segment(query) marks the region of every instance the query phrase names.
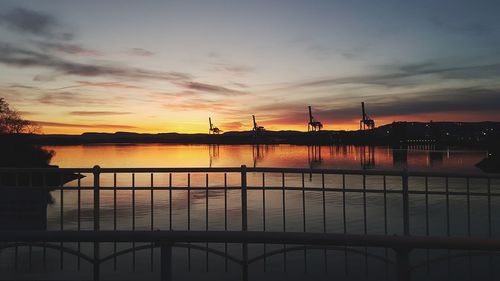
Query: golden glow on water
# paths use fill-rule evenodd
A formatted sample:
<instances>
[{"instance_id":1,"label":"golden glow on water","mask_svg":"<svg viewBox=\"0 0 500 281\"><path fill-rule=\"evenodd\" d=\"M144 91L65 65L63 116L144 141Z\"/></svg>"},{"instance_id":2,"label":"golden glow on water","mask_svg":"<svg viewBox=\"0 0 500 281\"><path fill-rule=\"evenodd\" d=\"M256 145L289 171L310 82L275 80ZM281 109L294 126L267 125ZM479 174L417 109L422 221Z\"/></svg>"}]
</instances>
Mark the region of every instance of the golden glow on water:
<instances>
[{"instance_id":1,"label":"golden glow on water","mask_svg":"<svg viewBox=\"0 0 500 281\"><path fill-rule=\"evenodd\" d=\"M194 145L168 144L135 144L117 145L108 145L49 146L45 147L56 152L51 163L63 167L90 167L97 165L104 167L224 167L246 165L250 167L306 167L327 168L366 169L373 168L384 169L401 168L406 166L410 169L423 169L461 171L478 171L473 165L485 157L486 152L482 151L424 150L420 149L400 150L394 150L388 147L325 146L265 145Z\"/></svg>"}]
</instances>

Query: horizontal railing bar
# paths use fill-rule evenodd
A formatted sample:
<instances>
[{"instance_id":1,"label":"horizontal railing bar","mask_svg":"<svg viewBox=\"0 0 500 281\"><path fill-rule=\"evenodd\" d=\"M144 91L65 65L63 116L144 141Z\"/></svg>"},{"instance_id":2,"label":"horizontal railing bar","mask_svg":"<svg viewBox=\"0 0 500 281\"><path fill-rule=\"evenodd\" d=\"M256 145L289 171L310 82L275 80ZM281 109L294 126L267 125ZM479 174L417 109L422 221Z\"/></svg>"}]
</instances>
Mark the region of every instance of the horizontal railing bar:
<instances>
[{"instance_id":1,"label":"horizontal railing bar","mask_svg":"<svg viewBox=\"0 0 500 281\"><path fill-rule=\"evenodd\" d=\"M492 251L500 251L500 240L496 239L465 238L453 237L444 237L385 235L368 235L325 233L282 232L238 231L139 231L134 231L0 231L0 241L5 242L135 242L172 243L183 242L200 243L204 242L213 243L251 243L317 245L337 245L359 247L371 247L425 249L450 249Z\"/></svg>"},{"instance_id":2,"label":"horizontal railing bar","mask_svg":"<svg viewBox=\"0 0 500 281\"><path fill-rule=\"evenodd\" d=\"M430 172L422 171L408 171L408 176L411 177L438 177L459 178L465 178L486 179L500 179L500 174L495 174L475 173L467 172L463 173L451 172L436 172L428 171Z\"/></svg>"},{"instance_id":3,"label":"horizontal railing bar","mask_svg":"<svg viewBox=\"0 0 500 281\"><path fill-rule=\"evenodd\" d=\"M467 196L465 195L474 196L500 196L500 193L496 193L476 192L464 192L448 191L450 192L442 191L409 191L409 194L419 194L423 195L427 194L432 195L446 195Z\"/></svg>"},{"instance_id":4,"label":"horizontal railing bar","mask_svg":"<svg viewBox=\"0 0 500 281\"><path fill-rule=\"evenodd\" d=\"M263 167L259 168L247 168L248 173L256 172L263 173L261 172L276 173L292 173L327 174L361 175L388 176L401 176L406 173L408 176L419 177L445 177L456 178L454 177L463 178L491 178L500 179L500 174L471 173L471 172L460 173L425 171L397 170L384 170L372 169L368 170L350 169L319 169L297 168L280 168Z\"/></svg>"},{"instance_id":5,"label":"horizontal railing bar","mask_svg":"<svg viewBox=\"0 0 500 281\"><path fill-rule=\"evenodd\" d=\"M344 188L312 187L291 187L289 186L284 188L285 190L294 191L302 191L302 190L314 192L337 192L356 193L381 194L385 193L390 194L400 194L404 191L400 189L375 189L349 188L343 189ZM196 190L202 191L207 190L205 186L178 187L160 186L153 187L147 186L137 186L133 187L129 186L116 187L110 186L100 186L99 190L108 190L129 191L133 190L164 191L175 190L179 191ZM450 192L442 191L409 190L408 193L415 195L441 195L462 196L487 196L500 197L500 193L472 192L448 191ZM0 186L3 189L17 189L21 188L25 190L38 190L42 188L54 191L58 190L73 191L87 191L94 190L94 186L80 186L48 187L26 186ZM274 186L248 186L247 189L252 190L282 191L284 187ZM241 186L222 187L224 186L213 186L207 188L212 191L227 190L241 190Z\"/></svg>"},{"instance_id":6,"label":"horizontal railing bar","mask_svg":"<svg viewBox=\"0 0 500 281\"><path fill-rule=\"evenodd\" d=\"M325 187L324 189L321 187L291 187L289 186L284 188L287 190L304 191L329 192L346 192L369 193L377 193L381 194L386 193L390 193L399 194L403 192L401 189L373 189L351 188L331 188ZM449 191L450 192L442 191L427 191L413 190L409 190L408 193L411 194L418 194L441 195L459 195L482 196L500 196L500 193L473 192L469 192ZM273 186L268 186L264 187L260 186L250 186L246 189L253 190L283 190L283 187ZM240 189L240 187L236 187L236 189Z\"/></svg>"},{"instance_id":7,"label":"horizontal railing bar","mask_svg":"<svg viewBox=\"0 0 500 281\"><path fill-rule=\"evenodd\" d=\"M400 176L405 172L402 170L395 170L391 171L387 170L374 170L342 169L319 169L297 168L284 168L264 167L259 168L247 168L248 173L256 172L257 173L278 173L293 174L300 173L315 174L335 174L358 175L377 175Z\"/></svg>"}]
</instances>

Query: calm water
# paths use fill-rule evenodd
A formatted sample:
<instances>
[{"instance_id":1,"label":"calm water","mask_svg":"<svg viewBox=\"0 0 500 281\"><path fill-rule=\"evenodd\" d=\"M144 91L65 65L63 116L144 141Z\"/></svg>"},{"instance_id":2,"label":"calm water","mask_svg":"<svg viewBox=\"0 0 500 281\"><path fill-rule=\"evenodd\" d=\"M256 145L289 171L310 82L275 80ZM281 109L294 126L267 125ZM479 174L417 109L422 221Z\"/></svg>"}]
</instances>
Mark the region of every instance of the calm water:
<instances>
[{"instance_id":1,"label":"calm water","mask_svg":"<svg viewBox=\"0 0 500 281\"><path fill-rule=\"evenodd\" d=\"M57 152L51 163L64 167L91 167L96 164L105 167L227 167L245 165L249 167L307 167L357 169L367 168L388 169L407 167L413 170L431 170L479 172L473 165L486 156L487 151L447 150L428 150L424 148L418 148L406 150L394 150L388 147L321 146L267 145L254 146L250 145L189 145L133 144L131 145L98 145L76 146L47 146L46 148Z\"/></svg>"},{"instance_id":2,"label":"calm water","mask_svg":"<svg viewBox=\"0 0 500 281\"><path fill-rule=\"evenodd\" d=\"M64 167L179 167L237 167L243 164L252 167L303 167L357 169L400 169L461 172L481 172L473 165L486 156L486 151L428 150L423 149L395 150L384 147L317 147L282 145L253 146L249 145L142 145L129 145L50 146L46 148L56 151L52 163ZM225 185L236 187L240 186L240 174L215 174L189 174L190 187L205 187L208 178L209 190L154 190L119 190L123 188L151 186L161 187L188 187L188 175L184 173L170 175L157 173L152 180L149 174L118 174L116 180L117 188L116 197L112 190L101 191L101 229L186 230L237 230L241 229L240 190L214 190ZM366 194L328 191L323 198L321 191L250 190L248 194L249 230L326 232L337 233L402 234L402 202L400 194ZM489 200L484 196L457 196L429 195L410 195L410 230L412 235L495 237L500 235L500 201L497 196ZM277 255L250 265L250 280L332 280L394 280L394 266L358 253L339 251L308 250ZM419 267L412 272L413 280L497 280L499 259L483 257L463 258L433 262L430 267ZM238 280L241 267L230 262L225 272L225 259L194 250L174 249L175 280ZM79 212L77 191L54 191L54 203L48 207L48 229L93 229L93 191L82 191ZM2 268L8 278L21 276L26 279L43 277L72 278L81 279L90 276L91 269L82 262L82 272L74 274L76 259L69 254L63 259L64 270L60 271L61 257L59 251L49 252L51 274L44 273L39 264L32 270L26 269L23 274L14 272L11 252L0 253ZM117 272L113 271L113 260L104 266L102 277L106 279L159 279L159 252L153 251L154 271L150 272L150 250L118 257ZM318 175L285 175L286 187L321 187L323 183L326 188L363 188L362 176L352 176L327 175L324 180ZM279 187L283 184L281 174L248 173L248 186ZM250 245L250 257L282 248L279 245ZM427 186L430 191L445 191L446 185L445 178L429 179ZM367 176L366 189L382 189L384 178L380 176ZM448 188L452 191L466 191L467 179L449 179ZM471 180L468 187L475 192L485 192L488 188L486 180ZM386 189L401 190L401 179L398 177L386 177ZM412 263L417 264L427 260L427 251L415 251L412 255ZM116 183L112 174L102 174L100 186L111 187ZM410 190L425 190L424 179L410 179ZM369 248L368 253L394 259L393 252ZM228 252L235 256L240 255L240 245L228 245ZM448 251L430 251L430 259L446 256ZM92 175L81 180L81 186L92 186ZM102 253L114 253L113 245L105 244ZM30 257L27 252L20 251L20 260L26 263ZM500 182L492 181L489 186L495 193L500 187ZM224 245L210 245L210 247L224 251ZM41 257L41 249L33 253L32 258ZM65 186L75 187L78 183L72 182ZM119 245L118 250L126 248L131 245ZM114 216L115 201L117 212Z\"/></svg>"}]
</instances>

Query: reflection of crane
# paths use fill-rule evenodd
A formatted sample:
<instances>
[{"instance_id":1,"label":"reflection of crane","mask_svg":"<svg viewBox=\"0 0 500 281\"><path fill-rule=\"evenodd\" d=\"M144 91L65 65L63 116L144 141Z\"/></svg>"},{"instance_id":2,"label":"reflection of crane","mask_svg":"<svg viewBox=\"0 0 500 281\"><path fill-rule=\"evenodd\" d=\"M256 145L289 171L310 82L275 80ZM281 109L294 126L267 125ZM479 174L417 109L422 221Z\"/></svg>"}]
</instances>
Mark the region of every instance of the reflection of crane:
<instances>
[{"instance_id":1,"label":"reflection of crane","mask_svg":"<svg viewBox=\"0 0 500 281\"><path fill-rule=\"evenodd\" d=\"M313 114L312 116L312 111L311 106L308 106L309 112L309 117L308 130L309 132L314 131L319 131L323 128L323 124L320 122L314 119Z\"/></svg>"},{"instance_id":2,"label":"reflection of crane","mask_svg":"<svg viewBox=\"0 0 500 281\"><path fill-rule=\"evenodd\" d=\"M369 169L374 167L375 165L375 151L374 146L364 146L360 147L360 159L361 165L363 169Z\"/></svg>"},{"instance_id":3,"label":"reflection of crane","mask_svg":"<svg viewBox=\"0 0 500 281\"><path fill-rule=\"evenodd\" d=\"M362 108L362 120L360 120L360 130L363 129L363 130L367 128L369 129L373 129L375 127L375 123L373 119L369 119L371 118L366 114L365 109L364 102L361 102Z\"/></svg>"},{"instance_id":4,"label":"reflection of crane","mask_svg":"<svg viewBox=\"0 0 500 281\"><path fill-rule=\"evenodd\" d=\"M252 146L253 160L253 167L255 168L260 160L264 159L265 153L265 147L262 145L257 144Z\"/></svg>"},{"instance_id":5,"label":"reflection of crane","mask_svg":"<svg viewBox=\"0 0 500 281\"><path fill-rule=\"evenodd\" d=\"M209 167L212 167L213 162L219 158L219 145L217 144L209 144Z\"/></svg>"},{"instance_id":6,"label":"reflection of crane","mask_svg":"<svg viewBox=\"0 0 500 281\"><path fill-rule=\"evenodd\" d=\"M308 162L311 170L312 169L313 169L321 166L322 162L321 150L321 146L317 145L311 145L309 146L308 147ZM312 173L310 173L309 175L309 179L311 182L312 178Z\"/></svg>"},{"instance_id":7,"label":"reflection of crane","mask_svg":"<svg viewBox=\"0 0 500 281\"><path fill-rule=\"evenodd\" d=\"M308 163L309 161L310 168L314 168L320 166L322 161L321 150L321 146L317 145L309 145L308 148Z\"/></svg>"},{"instance_id":8,"label":"reflection of crane","mask_svg":"<svg viewBox=\"0 0 500 281\"><path fill-rule=\"evenodd\" d=\"M219 134L223 131L218 128L214 126L213 125L211 121L211 119L209 116L209 134Z\"/></svg>"},{"instance_id":9,"label":"reflection of crane","mask_svg":"<svg viewBox=\"0 0 500 281\"><path fill-rule=\"evenodd\" d=\"M265 128L262 126L258 126L256 122L255 116L253 115L252 114L253 120L253 131L258 132L265 131Z\"/></svg>"}]
</instances>

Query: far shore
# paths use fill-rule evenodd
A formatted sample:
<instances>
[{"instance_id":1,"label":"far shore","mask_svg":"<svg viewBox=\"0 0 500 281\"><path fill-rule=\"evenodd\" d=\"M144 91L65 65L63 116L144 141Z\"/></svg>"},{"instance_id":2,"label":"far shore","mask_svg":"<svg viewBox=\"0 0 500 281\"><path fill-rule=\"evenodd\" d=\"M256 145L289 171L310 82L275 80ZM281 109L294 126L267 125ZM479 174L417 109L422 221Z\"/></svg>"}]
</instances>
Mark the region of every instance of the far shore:
<instances>
[{"instance_id":1,"label":"far shore","mask_svg":"<svg viewBox=\"0 0 500 281\"><path fill-rule=\"evenodd\" d=\"M344 131L328 131L312 132L290 131L242 131L226 132L222 134L204 134L162 133L154 134L127 132L101 133L90 132L79 135L49 134L36 134L31 136L35 143L43 145L67 145L112 143L116 144L131 143L161 143L184 144L286 144L309 145L380 145L403 146L430 145L487 148L499 143L500 137L500 122L411 122L397 122L382 126L370 130Z\"/></svg>"}]
</instances>

